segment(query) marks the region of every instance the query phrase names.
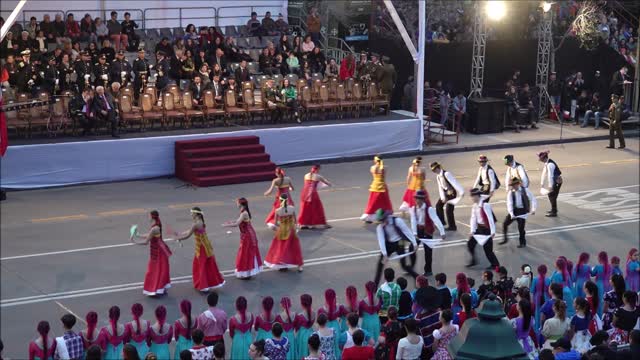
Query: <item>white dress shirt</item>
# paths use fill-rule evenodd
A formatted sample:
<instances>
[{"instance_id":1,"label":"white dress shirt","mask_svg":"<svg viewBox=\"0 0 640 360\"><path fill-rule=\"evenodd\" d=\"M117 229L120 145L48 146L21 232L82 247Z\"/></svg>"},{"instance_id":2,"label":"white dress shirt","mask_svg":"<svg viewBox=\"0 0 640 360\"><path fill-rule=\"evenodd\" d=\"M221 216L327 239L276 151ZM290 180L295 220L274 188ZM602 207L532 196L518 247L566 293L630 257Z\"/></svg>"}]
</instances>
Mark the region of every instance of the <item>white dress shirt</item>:
<instances>
[{"instance_id":1,"label":"white dress shirt","mask_svg":"<svg viewBox=\"0 0 640 360\"><path fill-rule=\"evenodd\" d=\"M417 226L424 226L425 222L425 216L427 212L429 217L434 224L434 228L438 230L441 236L446 233L444 227L437 214L433 207L429 207L427 211L425 211L426 203L423 203L421 207L415 206L410 208L411 227L414 235L417 236L418 232L417 231Z\"/></svg>"},{"instance_id":2,"label":"white dress shirt","mask_svg":"<svg viewBox=\"0 0 640 360\"><path fill-rule=\"evenodd\" d=\"M497 180L495 172L493 169L489 169L487 164L479 168L476 180L473 187L477 188L481 180L483 184L490 184L489 193L495 191Z\"/></svg>"},{"instance_id":3,"label":"white dress shirt","mask_svg":"<svg viewBox=\"0 0 640 360\"><path fill-rule=\"evenodd\" d=\"M553 175L555 171L556 167L555 164L547 160L543 168L541 176L541 188L545 188L550 189L555 185L555 183L553 179Z\"/></svg>"},{"instance_id":4,"label":"white dress shirt","mask_svg":"<svg viewBox=\"0 0 640 360\"><path fill-rule=\"evenodd\" d=\"M439 174L436 177L438 185L439 194L441 201L452 205L456 205L460 201L464 194L464 188L459 184L455 178L451 173L447 171L441 170ZM449 189L449 185L455 189L456 193L456 198L447 201L446 193Z\"/></svg>"},{"instance_id":5,"label":"white dress shirt","mask_svg":"<svg viewBox=\"0 0 640 360\"><path fill-rule=\"evenodd\" d=\"M470 223L471 233L475 233L477 229L479 224L483 225L487 228L487 224L484 224L483 218L481 214L481 206L485 212L488 222L489 222L488 227L490 228L490 232L491 236L495 235L496 230L495 226L495 222L493 217L493 213L491 207L489 203L479 202L481 203L473 204L471 214Z\"/></svg>"},{"instance_id":6,"label":"white dress shirt","mask_svg":"<svg viewBox=\"0 0 640 360\"><path fill-rule=\"evenodd\" d=\"M510 190L507 194L507 206L508 212L512 219L516 217L514 213L514 208L524 208L522 196L527 196L529 200L529 213L535 212L537 207L537 201L535 197L528 189L521 187L517 190ZM528 214L525 214L517 216L518 218L527 219ZM510 194L515 193L514 197ZM515 204L513 200L515 196Z\"/></svg>"},{"instance_id":7,"label":"white dress shirt","mask_svg":"<svg viewBox=\"0 0 640 360\"><path fill-rule=\"evenodd\" d=\"M385 244L385 234L388 241L393 243L399 241L403 238L396 230L396 226L408 240L410 240L415 247L416 245L416 241L415 236L407 226L403 220L392 216L388 216L384 223L379 224L376 229L376 233L378 241L381 251L384 256L388 256L387 251ZM395 226L391 223L391 219L395 221Z\"/></svg>"},{"instance_id":8,"label":"white dress shirt","mask_svg":"<svg viewBox=\"0 0 640 360\"><path fill-rule=\"evenodd\" d=\"M511 180L515 177L521 179L521 186L527 188L529 187L529 181L528 176L524 167L522 164L518 164L514 161L512 166L508 166L506 170L505 179L505 184L509 184ZM510 187L506 187L508 192Z\"/></svg>"}]
</instances>

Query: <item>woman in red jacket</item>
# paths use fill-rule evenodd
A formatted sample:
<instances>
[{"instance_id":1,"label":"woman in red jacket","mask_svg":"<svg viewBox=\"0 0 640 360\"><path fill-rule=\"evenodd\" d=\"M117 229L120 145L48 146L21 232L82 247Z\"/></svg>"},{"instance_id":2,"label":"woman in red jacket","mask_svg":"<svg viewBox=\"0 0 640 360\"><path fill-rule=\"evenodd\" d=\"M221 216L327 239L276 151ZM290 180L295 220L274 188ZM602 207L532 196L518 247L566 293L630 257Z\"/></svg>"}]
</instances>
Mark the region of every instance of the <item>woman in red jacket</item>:
<instances>
[{"instance_id":1,"label":"woman in red jacket","mask_svg":"<svg viewBox=\"0 0 640 360\"><path fill-rule=\"evenodd\" d=\"M355 59L353 55L354 54L348 54L347 57L342 60L339 72L339 76L341 81L345 81L347 78L351 78L354 76L355 70Z\"/></svg>"}]
</instances>

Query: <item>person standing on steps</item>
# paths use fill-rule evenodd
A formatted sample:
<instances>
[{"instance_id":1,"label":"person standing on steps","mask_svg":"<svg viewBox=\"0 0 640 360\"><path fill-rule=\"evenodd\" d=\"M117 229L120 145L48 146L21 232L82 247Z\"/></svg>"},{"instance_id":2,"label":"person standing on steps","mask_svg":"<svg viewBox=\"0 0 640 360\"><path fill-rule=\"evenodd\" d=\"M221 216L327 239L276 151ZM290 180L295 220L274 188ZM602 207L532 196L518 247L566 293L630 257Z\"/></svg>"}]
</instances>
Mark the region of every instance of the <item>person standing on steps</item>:
<instances>
[{"instance_id":1,"label":"person standing on steps","mask_svg":"<svg viewBox=\"0 0 640 360\"><path fill-rule=\"evenodd\" d=\"M610 120L609 133L609 144L608 148L612 149L615 148L615 137L617 137L619 142L619 149L625 149L625 142L624 135L622 131L622 119L624 108L624 97L620 97L614 94L611 97L612 102L609 108L609 116Z\"/></svg>"},{"instance_id":2,"label":"person standing on steps","mask_svg":"<svg viewBox=\"0 0 640 360\"><path fill-rule=\"evenodd\" d=\"M515 161L515 160L513 155L507 155L504 157L505 165L507 166L506 170L505 179L505 184L509 184L513 178L518 178L520 181L520 187L529 188L529 179L526 171L523 165ZM506 190L508 191L510 190L509 186Z\"/></svg>"},{"instance_id":3,"label":"person standing on steps","mask_svg":"<svg viewBox=\"0 0 640 360\"><path fill-rule=\"evenodd\" d=\"M415 194L415 206L410 208L411 227L414 235L419 239L432 239L436 228L438 229L441 239L446 239L444 227L437 215L436 211L431 205L426 198L425 191L419 189ZM429 276L433 275L432 270L432 248L423 242L425 260L424 271L424 276ZM416 254L411 255L412 265L415 266L416 258ZM420 243L417 244L416 251L420 245Z\"/></svg>"},{"instance_id":4,"label":"person standing on steps","mask_svg":"<svg viewBox=\"0 0 640 360\"><path fill-rule=\"evenodd\" d=\"M488 164L488 158L484 155L480 155L478 158L478 162L480 166L476 179L472 188L476 188L480 190L483 198L484 202L488 203L496 190L500 187L500 183L493 168Z\"/></svg>"},{"instance_id":5,"label":"person standing on steps","mask_svg":"<svg viewBox=\"0 0 640 360\"><path fill-rule=\"evenodd\" d=\"M471 230L469 239L467 244L468 250L471 255L471 261L466 267L471 267L477 264L477 260L475 254L475 248L478 243L482 245L486 256L491 265L486 269L497 271L500 265L498 260L493 251L493 241L496 231L494 218L489 216L492 212L491 205L482 200L482 190L473 187L470 192L473 203L471 212L470 225Z\"/></svg>"},{"instance_id":6,"label":"person standing on steps","mask_svg":"<svg viewBox=\"0 0 640 360\"><path fill-rule=\"evenodd\" d=\"M436 212L442 224L448 224L447 231L456 231L457 229L454 214L455 204L456 206L464 195L464 189L457 181L452 173L443 169L440 163L436 162L432 162L430 165L431 170L436 174L439 194L439 199L436 205ZM445 220L445 208L446 210L446 223Z\"/></svg>"},{"instance_id":7,"label":"person standing on steps","mask_svg":"<svg viewBox=\"0 0 640 360\"><path fill-rule=\"evenodd\" d=\"M508 227L513 221L517 221L519 234L519 243L518 248L526 247L525 230L525 226L526 220L529 214L534 215L537 207L537 201L535 197L526 187L522 186L520 178L513 177L509 183L511 190L508 192L506 201L508 213L503 223L503 232L504 240L499 244L506 244L508 241Z\"/></svg>"},{"instance_id":8,"label":"person standing on steps","mask_svg":"<svg viewBox=\"0 0 640 360\"><path fill-rule=\"evenodd\" d=\"M539 162L540 161L544 163L544 167L541 176L541 195L547 195L551 204L551 210L544 216L551 217L557 217L557 200L563 180L561 175L562 173L556 163L548 157L550 151L546 150L538 153Z\"/></svg>"}]
</instances>

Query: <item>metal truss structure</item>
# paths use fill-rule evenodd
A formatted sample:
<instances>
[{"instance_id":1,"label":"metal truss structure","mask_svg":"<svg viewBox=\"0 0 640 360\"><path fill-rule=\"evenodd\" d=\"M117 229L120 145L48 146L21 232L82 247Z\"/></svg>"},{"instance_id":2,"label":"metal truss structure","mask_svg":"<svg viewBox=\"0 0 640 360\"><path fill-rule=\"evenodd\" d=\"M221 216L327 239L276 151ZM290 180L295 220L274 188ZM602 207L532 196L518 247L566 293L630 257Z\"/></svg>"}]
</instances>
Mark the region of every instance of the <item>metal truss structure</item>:
<instances>
[{"instance_id":1,"label":"metal truss structure","mask_svg":"<svg viewBox=\"0 0 640 360\"><path fill-rule=\"evenodd\" d=\"M539 25L538 40L536 75L536 86L538 87L539 107L538 118L542 119L546 113L550 98L547 91L549 72L550 56L552 49L552 19L553 19L551 11L545 12L544 13Z\"/></svg>"},{"instance_id":2,"label":"metal truss structure","mask_svg":"<svg viewBox=\"0 0 640 360\"><path fill-rule=\"evenodd\" d=\"M475 16L473 28L473 51L472 58L471 81L469 98L474 97L481 97L482 95L484 71L487 34L486 20L483 15L481 6L476 3L475 10Z\"/></svg>"}]
</instances>

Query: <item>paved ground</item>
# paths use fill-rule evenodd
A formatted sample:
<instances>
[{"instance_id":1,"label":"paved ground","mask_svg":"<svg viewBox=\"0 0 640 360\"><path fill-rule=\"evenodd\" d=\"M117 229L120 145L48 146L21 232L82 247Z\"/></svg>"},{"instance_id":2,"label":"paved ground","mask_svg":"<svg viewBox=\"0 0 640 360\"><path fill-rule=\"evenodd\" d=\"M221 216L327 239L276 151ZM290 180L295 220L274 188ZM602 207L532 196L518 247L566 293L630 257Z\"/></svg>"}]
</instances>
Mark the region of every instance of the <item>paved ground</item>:
<instances>
[{"instance_id":1,"label":"paved ground","mask_svg":"<svg viewBox=\"0 0 640 360\"><path fill-rule=\"evenodd\" d=\"M369 161L325 165L321 172L335 183L335 188L320 193L333 228L326 231L304 231L300 233L306 265L304 274L267 272L250 281L237 280L231 276L238 243L238 231L234 229L231 234L217 225L238 215L232 200L242 195L249 198L262 253L266 253L273 234L262 223L274 199L261 196L268 183L259 183L196 189L184 188L176 178L18 192L12 192L1 208L1 333L7 358L25 358L28 341L34 337L37 321L49 320L55 333L61 334L58 318L68 310L82 317L91 309L99 312L101 325L106 325L106 310L115 303L123 308L123 321L129 321L128 306L141 301L150 320L154 306L162 304L168 306L170 320L178 317L178 301L188 297L199 311L204 308L205 298L192 289L190 275L193 250L190 243L175 249L171 262L173 286L168 296L158 299L148 299L142 295L141 286L149 249L127 243L130 224L147 224L147 210L158 209L165 225L180 231L190 225L189 208L195 204L203 208L219 266L227 278L227 285L220 291L222 307L232 312L235 297L242 294L249 299L251 309L257 311L261 296L292 296L297 307L299 295L306 292L313 295L316 306L321 305L324 288L333 287L343 297L345 287L354 283L362 293L364 283L372 278L378 251L372 225L364 225L358 219L367 200ZM631 139L626 150L605 150L603 141L548 146L551 156L560 165L565 180L559 206L561 216L553 219L542 216L549 208L548 200L541 198L538 214L528 222L528 249L516 249L516 241L497 247L500 261L514 271L522 264L550 263L560 253L574 260L581 251L596 252L604 249L623 258L628 249L639 244L639 141ZM434 270L446 272L450 278L462 270L467 258L465 247L470 202L467 197L457 209L458 232L448 234L447 242L435 251ZM426 157L425 162L437 160L456 175L465 188L470 188L476 173L476 151ZM541 167L535 155L540 146L486 152L501 177L504 170L500 160L504 154L511 153L527 167L537 195ZM385 161L392 200L396 207L400 205L409 158L395 158ZM500 191L493 201L496 214L501 221L505 216L504 193ZM299 188L307 166L286 169ZM469 272L476 280L487 263L482 256L480 265ZM427 185L432 198L436 196L433 176L429 175Z\"/></svg>"}]
</instances>

